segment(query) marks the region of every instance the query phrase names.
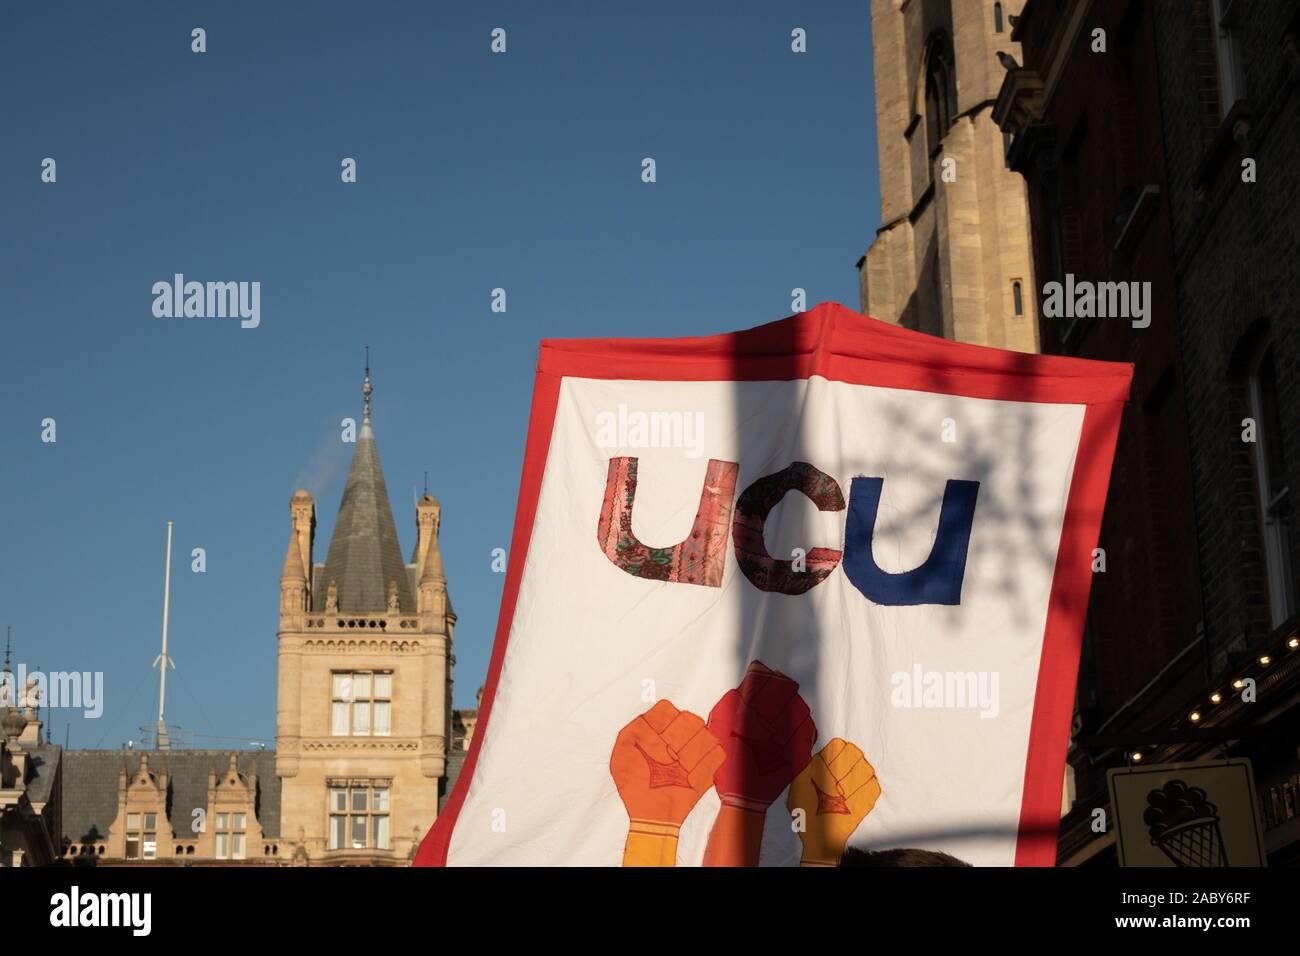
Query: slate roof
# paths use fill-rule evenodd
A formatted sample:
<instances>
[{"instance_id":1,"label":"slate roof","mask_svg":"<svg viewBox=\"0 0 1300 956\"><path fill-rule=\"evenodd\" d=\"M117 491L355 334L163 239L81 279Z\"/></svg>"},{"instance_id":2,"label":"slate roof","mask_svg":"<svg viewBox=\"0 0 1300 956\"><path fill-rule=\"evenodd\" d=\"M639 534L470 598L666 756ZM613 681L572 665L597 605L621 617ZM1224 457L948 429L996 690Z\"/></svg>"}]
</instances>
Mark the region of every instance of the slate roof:
<instances>
[{"instance_id":1,"label":"slate roof","mask_svg":"<svg viewBox=\"0 0 1300 956\"><path fill-rule=\"evenodd\" d=\"M339 610L345 612L381 612L386 610L388 582L396 582L401 611L414 614L416 606L409 571L402 556L371 425L367 420L360 430L328 552L323 578L313 590L313 611L325 611L329 584L332 580L337 585Z\"/></svg>"},{"instance_id":2,"label":"slate roof","mask_svg":"<svg viewBox=\"0 0 1300 956\"><path fill-rule=\"evenodd\" d=\"M468 755L466 751L459 749L451 751L447 756L446 762L445 777L440 782L440 788L438 805L440 814L450 796Z\"/></svg>"},{"instance_id":3,"label":"slate roof","mask_svg":"<svg viewBox=\"0 0 1300 956\"><path fill-rule=\"evenodd\" d=\"M59 772L62 748L47 742L36 745L24 745L24 750L31 755L32 772L26 784L26 790L29 800L35 803L45 803L50 800L54 784Z\"/></svg>"},{"instance_id":4,"label":"slate roof","mask_svg":"<svg viewBox=\"0 0 1300 956\"><path fill-rule=\"evenodd\" d=\"M147 754L150 771L160 772L165 768L169 775L169 819L178 839L190 838L193 808L207 808L208 769L215 769L219 776L229 768L230 750L63 750L63 836L74 843L106 838L117 811L119 769L125 766L129 775L138 771L141 754ZM279 838L281 782L275 771L275 753L268 751L237 751L239 771L257 773L256 815L266 838Z\"/></svg>"}]
</instances>

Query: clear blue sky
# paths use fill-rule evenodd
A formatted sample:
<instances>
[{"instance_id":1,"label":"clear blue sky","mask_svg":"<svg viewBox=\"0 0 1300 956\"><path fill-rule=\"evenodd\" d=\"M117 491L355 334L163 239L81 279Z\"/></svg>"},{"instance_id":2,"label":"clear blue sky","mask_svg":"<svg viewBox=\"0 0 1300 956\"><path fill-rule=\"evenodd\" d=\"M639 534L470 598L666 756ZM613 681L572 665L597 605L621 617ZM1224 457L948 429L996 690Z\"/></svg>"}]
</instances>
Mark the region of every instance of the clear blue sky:
<instances>
[{"instance_id":1,"label":"clear blue sky","mask_svg":"<svg viewBox=\"0 0 1300 956\"><path fill-rule=\"evenodd\" d=\"M318 497L317 560L327 549L352 448L339 442L339 419L359 416L362 345L371 345L377 440L405 556L414 544L413 488L424 479L444 506L442 542L457 625L456 705L471 707L486 670L504 576L491 571L491 549L509 546L537 346L541 337L702 335L757 325L789 314L791 288L857 308L856 263L879 223L868 4L856 2L458 3L8 2L1 7L0 280L0 624L14 625L14 661L45 670L103 671L106 709L95 721L63 709L50 714L55 742L116 748L155 718L166 521L175 521L168 721L213 737L274 739L278 578L289 533L288 497L301 485ZM235 319L155 319L151 286L179 272L191 279L261 281L261 327L242 330ZM507 29L507 54L489 52L492 28ZM340 182L342 158L358 160L358 183ZM489 311L492 288L507 289L508 313ZM205 27L208 52L191 53L190 30ZM807 30L808 53L790 52L793 28ZM642 158L656 159L658 182L641 183ZM57 183L39 181L44 157L57 160ZM206 549L207 573L191 573L189 553ZM57 443L41 443L41 421L57 420Z\"/></svg>"}]
</instances>

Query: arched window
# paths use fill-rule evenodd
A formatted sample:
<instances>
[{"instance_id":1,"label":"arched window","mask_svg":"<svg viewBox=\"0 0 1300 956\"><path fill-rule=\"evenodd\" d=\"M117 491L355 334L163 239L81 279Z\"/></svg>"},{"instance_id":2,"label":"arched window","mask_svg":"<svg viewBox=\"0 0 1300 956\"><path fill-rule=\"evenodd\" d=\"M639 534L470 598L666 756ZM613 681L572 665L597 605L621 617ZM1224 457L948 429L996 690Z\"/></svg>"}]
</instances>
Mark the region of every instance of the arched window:
<instances>
[{"instance_id":1,"label":"arched window","mask_svg":"<svg viewBox=\"0 0 1300 956\"><path fill-rule=\"evenodd\" d=\"M1014 280L1012 286L1014 313L1017 317L1024 315L1023 302L1022 283L1018 280Z\"/></svg>"},{"instance_id":2,"label":"arched window","mask_svg":"<svg viewBox=\"0 0 1300 956\"><path fill-rule=\"evenodd\" d=\"M956 77L951 39L943 32L933 36L927 45L925 94L928 152L932 158L942 139L955 120L957 110Z\"/></svg>"},{"instance_id":3,"label":"arched window","mask_svg":"<svg viewBox=\"0 0 1300 956\"><path fill-rule=\"evenodd\" d=\"M1003 10L1001 2L994 3L994 17L995 33L1003 33Z\"/></svg>"}]
</instances>

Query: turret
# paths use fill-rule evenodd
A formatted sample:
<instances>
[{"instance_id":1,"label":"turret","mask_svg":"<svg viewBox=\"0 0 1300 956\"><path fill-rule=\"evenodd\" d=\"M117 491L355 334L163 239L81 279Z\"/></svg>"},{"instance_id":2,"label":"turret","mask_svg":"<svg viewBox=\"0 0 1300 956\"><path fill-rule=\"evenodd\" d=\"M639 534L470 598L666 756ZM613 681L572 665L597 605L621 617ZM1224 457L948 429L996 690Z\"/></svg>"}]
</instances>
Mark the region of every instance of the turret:
<instances>
[{"instance_id":1,"label":"turret","mask_svg":"<svg viewBox=\"0 0 1300 956\"><path fill-rule=\"evenodd\" d=\"M290 502L292 526L297 538L301 559L301 565L306 576L308 597L310 597L311 583L310 573L313 566L314 535L316 526L316 520L314 502L311 495L305 490L298 489Z\"/></svg>"},{"instance_id":2,"label":"turret","mask_svg":"<svg viewBox=\"0 0 1300 956\"><path fill-rule=\"evenodd\" d=\"M447 612L447 595L445 574L438 539L438 530L440 507L433 497L426 494L418 506L421 537L425 537L427 525L428 533L420 563L420 572L418 590L418 612L438 630L442 630L442 622Z\"/></svg>"},{"instance_id":3,"label":"turret","mask_svg":"<svg viewBox=\"0 0 1300 956\"><path fill-rule=\"evenodd\" d=\"M306 572L311 556L311 542L314 526L314 507L310 494L300 489L292 498L290 504L292 523L291 533L287 548L280 582L281 596L280 613L284 630L288 618L301 614L308 608L309 588Z\"/></svg>"}]
</instances>

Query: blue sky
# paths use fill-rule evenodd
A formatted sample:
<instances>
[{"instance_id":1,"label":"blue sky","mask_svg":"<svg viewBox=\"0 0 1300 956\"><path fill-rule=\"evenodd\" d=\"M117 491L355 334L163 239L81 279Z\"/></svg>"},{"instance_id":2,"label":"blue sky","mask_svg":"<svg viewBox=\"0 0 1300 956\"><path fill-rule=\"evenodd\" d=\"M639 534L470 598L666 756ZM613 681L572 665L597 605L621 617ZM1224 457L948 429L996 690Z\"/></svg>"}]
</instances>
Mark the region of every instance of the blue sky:
<instances>
[{"instance_id":1,"label":"blue sky","mask_svg":"<svg viewBox=\"0 0 1300 956\"><path fill-rule=\"evenodd\" d=\"M848 2L588 3L15 3L0 6L1 111L6 121L0 152L0 400L0 623L14 626L14 660L32 669L104 672L104 715L53 710L51 735L76 747L118 747L155 718L166 521L175 521L168 718L211 747L274 737L278 579L289 531L288 498L301 485L318 498L317 560L324 560L352 448L339 441L339 420L359 416L363 345L371 346L376 436L405 555L414 545L413 489L424 481L443 504L442 543L457 624L456 705L470 707L485 675L504 576L491 571L491 549L509 547L538 340L544 337L697 335L750 327L789 314L791 288L857 308L856 262L879 224L868 5ZM151 286L179 272L195 280L261 282L261 324L253 330L231 319L155 318ZM357 183L340 182L342 158L357 159ZM806 29L808 53L791 53L790 31ZM489 52L494 27L507 30L507 53ZM192 28L207 30L207 53L191 53ZM491 289L506 289L507 313L490 311ZM43 158L57 160L57 183L40 182ZM641 182L642 158L656 159L657 183ZM190 572L191 550L206 551L207 573ZM57 442L40 441L44 418L56 419Z\"/></svg>"}]
</instances>

